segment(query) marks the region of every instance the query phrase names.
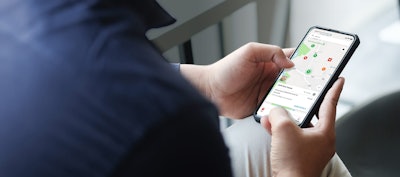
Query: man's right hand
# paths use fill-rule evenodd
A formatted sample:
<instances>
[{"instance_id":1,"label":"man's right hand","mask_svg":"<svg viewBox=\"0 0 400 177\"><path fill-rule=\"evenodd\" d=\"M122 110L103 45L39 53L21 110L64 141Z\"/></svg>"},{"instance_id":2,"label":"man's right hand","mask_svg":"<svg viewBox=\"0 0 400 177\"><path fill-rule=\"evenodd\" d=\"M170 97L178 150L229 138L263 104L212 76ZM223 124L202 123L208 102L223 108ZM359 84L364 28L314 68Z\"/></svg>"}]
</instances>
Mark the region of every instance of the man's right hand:
<instances>
[{"instance_id":1,"label":"man's right hand","mask_svg":"<svg viewBox=\"0 0 400 177\"><path fill-rule=\"evenodd\" d=\"M333 156L335 152L335 132L336 106L344 84L344 78L339 78L328 92L325 97L319 109L319 121L315 126L308 128L300 128L290 119L287 111L282 108L278 108L271 110L269 116L261 118L261 123L272 136L270 160L272 173L273 176L286 176L295 177L299 176L316 177L321 175L322 171L328 162Z\"/></svg>"}]
</instances>

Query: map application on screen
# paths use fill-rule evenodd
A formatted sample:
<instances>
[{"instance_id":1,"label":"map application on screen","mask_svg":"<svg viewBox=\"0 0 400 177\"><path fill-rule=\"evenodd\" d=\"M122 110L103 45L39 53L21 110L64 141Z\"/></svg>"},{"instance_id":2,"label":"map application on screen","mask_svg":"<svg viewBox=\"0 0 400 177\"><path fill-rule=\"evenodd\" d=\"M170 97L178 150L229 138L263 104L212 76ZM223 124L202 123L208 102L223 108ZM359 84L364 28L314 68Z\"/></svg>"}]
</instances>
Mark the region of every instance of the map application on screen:
<instances>
[{"instance_id":1,"label":"map application on screen","mask_svg":"<svg viewBox=\"0 0 400 177\"><path fill-rule=\"evenodd\" d=\"M339 65L341 63L353 42L355 40L353 36L314 28L308 33L294 53L291 58L295 65L293 68L283 70L264 101L259 108L257 112L258 116L268 115L271 109L275 107L283 107L288 111L297 123L302 123L312 106L313 106Z\"/></svg>"}]
</instances>

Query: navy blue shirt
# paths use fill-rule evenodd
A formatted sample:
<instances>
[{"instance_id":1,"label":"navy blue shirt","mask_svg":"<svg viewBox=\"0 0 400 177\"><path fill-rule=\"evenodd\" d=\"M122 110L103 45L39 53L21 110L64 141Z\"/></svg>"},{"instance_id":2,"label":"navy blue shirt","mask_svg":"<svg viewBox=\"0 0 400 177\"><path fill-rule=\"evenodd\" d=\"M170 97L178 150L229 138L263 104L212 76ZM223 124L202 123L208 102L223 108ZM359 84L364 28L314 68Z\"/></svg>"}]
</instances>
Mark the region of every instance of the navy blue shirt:
<instances>
[{"instance_id":1,"label":"navy blue shirt","mask_svg":"<svg viewBox=\"0 0 400 177\"><path fill-rule=\"evenodd\" d=\"M205 99L166 62L154 46L144 35L149 28L166 25L175 21L152 0L5 0L0 2L0 176L11 177L36 176L40 177L95 176L231 176L231 171L227 148L219 131L217 112L214 106Z\"/></svg>"}]
</instances>

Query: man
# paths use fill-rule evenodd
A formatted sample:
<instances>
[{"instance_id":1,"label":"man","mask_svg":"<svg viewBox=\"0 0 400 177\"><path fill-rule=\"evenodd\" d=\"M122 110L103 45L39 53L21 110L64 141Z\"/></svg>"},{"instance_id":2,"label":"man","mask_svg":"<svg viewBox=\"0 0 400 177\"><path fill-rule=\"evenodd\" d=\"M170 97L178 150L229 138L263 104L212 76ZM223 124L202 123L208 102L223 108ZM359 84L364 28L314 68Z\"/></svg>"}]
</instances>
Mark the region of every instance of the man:
<instances>
[{"instance_id":1,"label":"man","mask_svg":"<svg viewBox=\"0 0 400 177\"><path fill-rule=\"evenodd\" d=\"M162 26L173 22L172 18L163 11L155 1L121 0L116 1L102 0L8 0L0 2L0 41L2 45L0 56L0 97L0 174L7 177L40 176L177 176L232 176L228 151L218 127L217 109L202 96L205 95L216 104L222 115L238 118L248 115L281 68L294 66L279 48L260 44L249 44L226 57L234 60L225 59L208 67L182 66L181 71L201 91L202 95L165 61L160 54L144 35L149 28ZM322 106L321 124L308 133L293 124L288 124L288 119L283 110L274 110L269 118L263 119L263 124L272 134L271 165L273 174L279 176L318 175L334 152L333 124L335 105L344 81L339 79ZM285 157L295 152L281 147L304 147L305 140L314 140L308 164L302 164L301 156ZM231 65L243 72L243 82L239 83L233 78ZM295 131L296 141L285 140L291 130ZM229 109L234 104L235 111Z\"/></svg>"}]
</instances>

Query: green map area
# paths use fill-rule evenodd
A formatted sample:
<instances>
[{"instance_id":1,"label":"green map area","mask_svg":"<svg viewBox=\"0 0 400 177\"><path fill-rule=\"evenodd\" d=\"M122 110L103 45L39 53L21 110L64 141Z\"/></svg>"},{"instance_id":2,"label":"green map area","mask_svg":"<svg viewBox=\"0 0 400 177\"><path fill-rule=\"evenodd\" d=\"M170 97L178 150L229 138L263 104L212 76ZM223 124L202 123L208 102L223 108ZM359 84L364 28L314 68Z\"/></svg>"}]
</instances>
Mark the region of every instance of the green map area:
<instances>
[{"instance_id":1,"label":"green map area","mask_svg":"<svg viewBox=\"0 0 400 177\"><path fill-rule=\"evenodd\" d=\"M300 56L305 55L309 53L311 49L306 45L303 43L301 43L298 49L297 53L298 57L300 54Z\"/></svg>"}]
</instances>

